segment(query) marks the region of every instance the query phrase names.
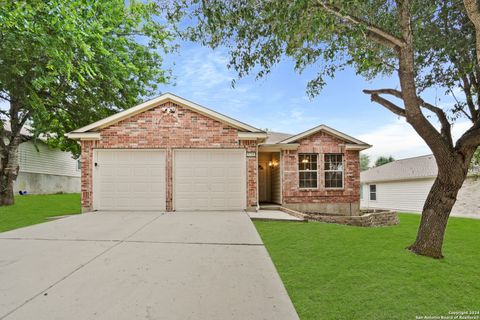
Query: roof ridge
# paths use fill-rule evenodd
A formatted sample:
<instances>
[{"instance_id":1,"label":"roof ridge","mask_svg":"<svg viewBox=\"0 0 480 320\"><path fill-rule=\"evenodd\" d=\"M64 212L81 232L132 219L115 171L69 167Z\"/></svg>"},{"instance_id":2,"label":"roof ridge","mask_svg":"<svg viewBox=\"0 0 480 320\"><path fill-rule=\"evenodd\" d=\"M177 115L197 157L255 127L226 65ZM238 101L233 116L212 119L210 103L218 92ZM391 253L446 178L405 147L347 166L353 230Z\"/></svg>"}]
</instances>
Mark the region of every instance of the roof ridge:
<instances>
[{"instance_id":1,"label":"roof ridge","mask_svg":"<svg viewBox=\"0 0 480 320\"><path fill-rule=\"evenodd\" d=\"M425 157L431 156L435 157L434 156L433 154L427 154L425 155L417 156L406 158L399 159L395 159L394 161L388 163L390 163L398 161L403 161L413 159Z\"/></svg>"},{"instance_id":2,"label":"roof ridge","mask_svg":"<svg viewBox=\"0 0 480 320\"><path fill-rule=\"evenodd\" d=\"M185 107L211 118L217 121L222 122L232 127L249 132L258 132L263 133L264 131L238 120L209 108L203 106L197 103L168 92L148 100L95 122L89 124L89 125L76 129L68 134L82 133L94 130L108 126L140 113L144 112L153 108L164 102L171 101L183 107Z\"/></svg>"}]
</instances>

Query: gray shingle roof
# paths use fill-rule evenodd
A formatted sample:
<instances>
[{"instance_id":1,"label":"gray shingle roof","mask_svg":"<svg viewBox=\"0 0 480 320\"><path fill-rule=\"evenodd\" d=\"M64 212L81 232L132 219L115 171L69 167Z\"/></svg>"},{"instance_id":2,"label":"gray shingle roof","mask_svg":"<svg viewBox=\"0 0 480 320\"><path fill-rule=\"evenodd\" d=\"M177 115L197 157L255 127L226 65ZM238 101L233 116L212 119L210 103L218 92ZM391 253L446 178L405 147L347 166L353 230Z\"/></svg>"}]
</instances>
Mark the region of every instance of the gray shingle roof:
<instances>
[{"instance_id":1,"label":"gray shingle roof","mask_svg":"<svg viewBox=\"0 0 480 320\"><path fill-rule=\"evenodd\" d=\"M292 134L278 132L268 131L267 134L268 136L266 142L265 140L265 144L272 144L277 143L290 137L294 135Z\"/></svg>"},{"instance_id":2,"label":"gray shingle roof","mask_svg":"<svg viewBox=\"0 0 480 320\"><path fill-rule=\"evenodd\" d=\"M430 177L436 177L438 169L435 159L433 155L422 156L398 160L390 163L361 172L361 182L365 183L377 181L386 181L401 180L418 179Z\"/></svg>"}]
</instances>

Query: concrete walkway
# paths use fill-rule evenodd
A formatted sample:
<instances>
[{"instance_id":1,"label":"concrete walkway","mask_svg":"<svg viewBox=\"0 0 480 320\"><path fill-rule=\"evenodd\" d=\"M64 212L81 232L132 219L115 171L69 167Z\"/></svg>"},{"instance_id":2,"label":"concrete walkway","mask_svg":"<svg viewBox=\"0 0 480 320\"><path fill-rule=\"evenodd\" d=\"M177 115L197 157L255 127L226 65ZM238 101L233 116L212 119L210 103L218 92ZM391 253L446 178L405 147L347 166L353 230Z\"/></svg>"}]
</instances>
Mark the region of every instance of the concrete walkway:
<instances>
[{"instance_id":1,"label":"concrete walkway","mask_svg":"<svg viewBox=\"0 0 480 320\"><path fill-rule=\"evenodd\" d=\"M0 234L0 319L70 319L129 319L298 319L296 312L261 240L247 214L239 212L199 212L170 214L130 212L104 212L79 215Z\"/></svg>"},{"instance_id":2,"label":"concrete walkway","mask_svg":"<svg viewBox=\"0 0 480 320\"><path fill-rule=\"evenodd\" d=\"M278 210L260 210L256 212L250 212L248 213L251 219L254 220L261 220L286 221L294 221L299 222L304 221L304 220L286 213L282 211Z\"/></svg>"}]
</instances>

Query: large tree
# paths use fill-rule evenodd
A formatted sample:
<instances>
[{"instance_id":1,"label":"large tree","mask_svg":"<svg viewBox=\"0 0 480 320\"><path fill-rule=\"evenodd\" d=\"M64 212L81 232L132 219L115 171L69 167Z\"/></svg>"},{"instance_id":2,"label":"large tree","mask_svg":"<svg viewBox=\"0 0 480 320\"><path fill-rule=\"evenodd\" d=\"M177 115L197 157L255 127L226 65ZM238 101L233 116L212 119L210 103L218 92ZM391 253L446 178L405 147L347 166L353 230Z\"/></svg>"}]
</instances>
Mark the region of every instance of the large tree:
<instances>
[{"instance_id":1,"label":"large tree","mask_svg":"<svg viewBox=\"0 0 480 320\"><path fill-rule=\"evenodd\" d=\"M369 155L361 153L360 154L360 170L363 171L368 170L370 165L370 159Z\"/></svg>"},{"instance_id":2,"label":"large tree","mask_svg":"<svg viewBox=\"0 0 480 320\"><path fill-rule=\"evenodd\" d=\"M7 102L8 107L0 110L0 205L13 204L13 184L18 172L18 147L21 140L20 132L27 123L34 136L43 135L48 138L48 142L78 154L79 145L64 138L64 133L108 115L118 110L132 106L141 98L154 92L157 84L166 82L168 74L162 68L162 52L171 48L169 44L170 33L159 21L158 17L162 12L158 4L149 2L116 0L106 1L84 0L67 1L63 0L28 0L12 1L0 0L0 99ZM7 121L10 127L5 130Z\"/></svg>"},{"instance_id":3,"label":"large tree","mask_svg":"<svg viewBox=\"0 0 480 320\"><path fill-rule=\"evenodd\" d=\"M391 156L379 156L375 162L375 166L377 167L394 161L396 160Z\"/></svg>"},{"instance_id":4,"label":"large tree","mask_svg":"<svg viewBox=\"0 0 480 320\"><path fill-rule=\"evenodd\" d=\"M240 77L253 72L259 77L268 74L273 66L286 56L293 58L299 71L312 66L318 69L318 76L308 84L308 92L315 96L325 84L325 78L333 77L336 71L352 65L358 73L369 79L384 74L397 74L400 87L363 90L372 100L407 121L430 148L438 165L438 175L426 200L416 240L409 248L415 253L436 258L442 258L442 246L447 222L458 192L465 179L472 156L480 141L480 62L480 15L477 0L446 0L374 0L370 1L352 0L299 0L287 1L265 0L192 0L180 4L179 8L186 4L189 9L183 12L193 17L194 26L186 30L189 37L212 47L225 46L230 49L231 59L229 66L236 69ZM433 101L425 101L422 97L423 91L435 87L450 90L460 87L465 99L458 98L458 102L450 108L442 108ZM451 133L452 122L460 116L471 121L471 126L455 143Z\"/></svg>"}]
</instances>

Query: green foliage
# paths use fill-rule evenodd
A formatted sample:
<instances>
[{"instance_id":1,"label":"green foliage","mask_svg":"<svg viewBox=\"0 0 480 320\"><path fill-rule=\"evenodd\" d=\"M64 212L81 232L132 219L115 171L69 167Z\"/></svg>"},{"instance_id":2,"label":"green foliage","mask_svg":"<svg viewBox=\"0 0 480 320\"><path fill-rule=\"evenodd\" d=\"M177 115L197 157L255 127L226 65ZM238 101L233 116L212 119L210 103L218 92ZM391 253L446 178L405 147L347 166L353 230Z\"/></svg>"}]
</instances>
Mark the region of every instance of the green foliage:
<instances>
[{"instance_id":1,"label":"green foliage","mask_svg":"<svg viewBox=\"0 0 480 320\"><path fill-rule=\"evenodd\" d=\"M368 155L361 153L360 156L360 170L363 171L368 170L369 168L370 161L370 157Z\"/></svg>"},{"instance_id":2,"label":"green foliage","mask_svg":"<svg viewBox=\"0 0 480 320\"><path fill-rule=\"evenodd\" d=\"M80 194L56 194L54 195L37 195L17 196L15 200L15 204L11 206L0 207L0 232L6 231L30 225L44 222L51 217L64 215L77 214L81 212L80 203Z\"/></svg>"},{"instance_id":3,"label":"green foliage","mask_svg":"<svg viewBox=\"0 0 480 320\"><path fill-rule=\"evenodd\" d=\"M375 0L371 1L347 1L343 0L323 1L254 1L214 0L210 1L192 0L177 0L179 11L194 21L193 25L186 30L187 37L212 47L225 46L230 49L231 57L229 66L237 70L239 78L254 72L259 78L265 76L282 59L286 56L294 60L296 71L301 72L310 67L318 73L308 84L308 94L317 95L326 83L326 79L334 77L335 73L349 66L354 67L357 73L368 79L381 75L389 75L398 69L398 53L380 40L376 41L367 27L376 26L394 37L401 38L401 34L396 1ZM433 87L451 88L457 86L462 76L471 71L475 64L475 52L474 31L466 16L461 1L412 0L411 10L415 57L415 71L420 90ZM356 24L326 10L322 4L338 8L339 15L350 16L360 19L361 23ZM181 11L182 4L189 9Z\"/></svg>"},{"instance_id":4,"label":"green foliage","mask_svg":"<svg viewBox=\"0 0 480 320\"><path fill-rule=\"evenodd\" d=\"M133 106L141 99L157 91L157 84L168 81L168 73L162 69L162 52L170 51L170 31L159 22L162 11L159 5L151 2L115 0L107 1L83 0L70 1L58 0L23 0L19 1L0 1L0 96L9 101L12 109L20 120L26 115L36 135L49 134L49 143L78 152L78 145L64 138L64 133L97 120L119 110ZM8 111L2 111L3 119L12 117Z\"/></svg>"},{"instance_id":5,"label":"green foliage","mask_svg":"<svg viewBox=\"0 0 480 320\"><path fill-rule=\"evenodd\" d=\"M471 165L476 168L480 168L480 146L476 151L473 156Z\"/></svg>"},{"instance_id":6,"label":"green foliage","mask_svg":"<svg viewBox=\"0 0 480 320\"><path fill-rule=\"evenodd\" d=\"M447 316L449 311L478 309L478 298L480 294L480 274L478 270L478 253L480 249L480 239L478 235L480 220L459 218L450 218L444 249L446 258L442 260L435 260L415 255L405 249L415 235L420 216L411 214L399 214L400 224L392 227L366 228L321 223L255 222L256 227L302 320L317 319L333 320L342 319L395 319L404 320L426 315Z\"/></svg>"},{"instance_id":7,"label":"green foliage","mask_svg":"<svg viewBox=\"0 0 480 320\"><path fill-rule=\"evenodd\" d=\"M375 166L377 167L394 161L396 160L391 156L379 156L375 162Z\"/></svg>"}]
</instances>

